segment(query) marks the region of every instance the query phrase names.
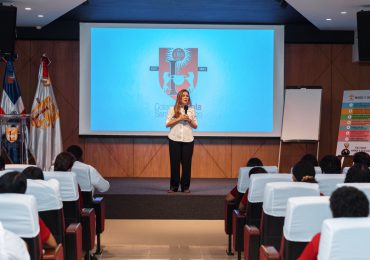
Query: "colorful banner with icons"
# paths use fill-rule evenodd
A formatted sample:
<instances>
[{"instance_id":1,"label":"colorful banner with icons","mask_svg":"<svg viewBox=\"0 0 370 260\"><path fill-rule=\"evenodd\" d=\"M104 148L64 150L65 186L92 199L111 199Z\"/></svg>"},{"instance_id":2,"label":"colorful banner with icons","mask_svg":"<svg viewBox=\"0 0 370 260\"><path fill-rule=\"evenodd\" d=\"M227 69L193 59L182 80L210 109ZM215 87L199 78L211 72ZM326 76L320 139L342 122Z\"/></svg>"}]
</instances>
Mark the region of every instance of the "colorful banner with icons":
<instances>
[{"instance_id":1,"label":"colorful banner with icons","mask_svg":"<svg viewBox=\"0 0 370 260\"><path fill-rule=\"evenodd\" d=\"M336 154L344 156L352 155L357 152L362 151L370 153L370 90L354 90L352 91L344 91L343 96L338 138Z\"/></svg>"}]
</instances>

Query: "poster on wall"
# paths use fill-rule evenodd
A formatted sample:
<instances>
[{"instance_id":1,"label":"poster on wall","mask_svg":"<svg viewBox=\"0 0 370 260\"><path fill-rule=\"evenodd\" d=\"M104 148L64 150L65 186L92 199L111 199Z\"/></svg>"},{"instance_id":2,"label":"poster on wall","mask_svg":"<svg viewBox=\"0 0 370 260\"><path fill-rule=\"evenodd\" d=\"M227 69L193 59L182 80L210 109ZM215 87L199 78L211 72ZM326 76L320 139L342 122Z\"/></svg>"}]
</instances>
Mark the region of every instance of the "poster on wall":
<instances>
[{"instance_id":1,"label":"poster on wall","mask_svg":"<svg viewBox=\"0 0 370 260\"><path fill-rule=\"evenodd\" d=\"M341 112L340 121L336 154L344 156L352 155L357 152L362 151L370 153L370 90L352 90L350 91L344 91Z\"/></svg>"}]
</instances>

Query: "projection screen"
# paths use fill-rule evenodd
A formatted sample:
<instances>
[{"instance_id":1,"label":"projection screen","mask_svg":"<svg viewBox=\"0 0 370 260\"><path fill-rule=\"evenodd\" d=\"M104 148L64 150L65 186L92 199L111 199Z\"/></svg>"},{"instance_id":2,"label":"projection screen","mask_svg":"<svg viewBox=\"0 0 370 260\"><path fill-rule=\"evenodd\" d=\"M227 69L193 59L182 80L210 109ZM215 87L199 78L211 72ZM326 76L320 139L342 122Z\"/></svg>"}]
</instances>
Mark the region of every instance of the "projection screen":
<instances>
[{"instance_id":1,"label":"projection screen","mask_svg":"<svg viewBox=\"0 0 370 260\"><path fill-rule=\"evenodd\" d=\"M197 115L198 127L194 132L194 136L279 137L281 133L281 125L283 108L284 40L284 26L205 25L151 24L126 24L80 23L80 86L79 135L121 135L162 136L167 135L169 130L165 126L168 109L175 104L176 93L182 88L189 89L192 103Z\"/></svg>"}]
</instances>

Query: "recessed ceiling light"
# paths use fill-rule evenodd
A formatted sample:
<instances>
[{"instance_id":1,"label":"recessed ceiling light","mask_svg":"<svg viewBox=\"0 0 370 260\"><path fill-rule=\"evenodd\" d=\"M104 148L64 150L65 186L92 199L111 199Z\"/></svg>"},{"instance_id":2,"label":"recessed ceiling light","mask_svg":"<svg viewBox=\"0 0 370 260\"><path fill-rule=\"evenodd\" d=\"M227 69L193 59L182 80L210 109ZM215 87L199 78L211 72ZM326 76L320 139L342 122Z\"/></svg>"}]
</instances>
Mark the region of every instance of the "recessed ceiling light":
<instances>
[{"instance_id":1,"label":"recessed ceiling light","mask_svg":"<svg viewBox=\"0 0 370 260\"><path fill-rule=\"evenodd\" d=\"M43 18L45 16L41 14L40 14L36 16L39 18Z\"/></svg>"},{"instance_id":2,"label":"recessed ceiling light","mask_svg":"<svg viewBox=\"0 0 370 260\"><path fill-rule=\"evenodd\" d=\"M343 14L347 14L347 12L346 11L342 11L339 13Z\"/></svg>"},{"instance_id":3,"label":"recessed ceiling light","mask_svg":"<svg viewBox=\"0 0 370 260\"><path fill-rule=\"evenodd\" d=\"M25 7L26 12L27 11L31 11L33 9L30 7Z\"/></svg>"},{"instance_id":4,"label":"recessed ceiling light","mask_svg":"<svg viewBox=\"0 0 370 260\"><path fill-rule=\"evenodd\" d=\"M327 21L331 21L333 19L329 18L326 18Z\"/></svg>"},{"instance_id":5,"label":"recessed ceiling light","mask_svg":"<svg viewBox=\"0 0 370 260\"><path fill-rule=\"evenodd\" d=\"M41 30L42 28L42 26L36 26L36 29Z\"/></svg>"}]
</instances>

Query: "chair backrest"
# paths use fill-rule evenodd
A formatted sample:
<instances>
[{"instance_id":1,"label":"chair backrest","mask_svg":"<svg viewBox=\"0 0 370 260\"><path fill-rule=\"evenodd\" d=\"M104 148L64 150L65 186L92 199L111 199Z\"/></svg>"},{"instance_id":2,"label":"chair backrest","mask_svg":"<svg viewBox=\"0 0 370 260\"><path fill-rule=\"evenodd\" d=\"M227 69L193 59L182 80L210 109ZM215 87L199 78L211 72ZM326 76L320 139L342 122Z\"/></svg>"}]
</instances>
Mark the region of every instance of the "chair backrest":
<instances>
[{"instance_id":1,"label":"chair backrest","mask_svg":"<svg viewBox=\"0 0 370 260\"><path fill-rule=\"evenodd\" d=\"M10 170L4 170L0 171L0 177L6 173L12 171Z\"/></svg>"},{"instance_id":2,"label":"chair backrest","mask_svg":"<svg viewBox=\"0 0 370 260\"><path fill-rule=\"evenodd\" d=\"M370 218L340 218L328 219L323 222L319 247L318 260L337 259L351 259L362 260L369 259L370 253L370 248L368 244L370 240Z\"/></svg>"},{"instance_id":3,"label":"chair backrest","mask_svg":"<svg viewBox=\"0 0 370 260\"><path fill-rule=\"evenodd\" d=\"M267 183L265 187L264 193L263 204L263 209L266 214L277 217L285 217L286 212L286 208L288 199L292 197L315 196L320 196L319 185L314 183L296 182L274 182L272 183Z\"/></svg>"},{"instance_id":4,"label":"chair backrest","mask_svg":"<svg viewBox=\"0 0 370 260\"><path fill-rule=\"evenodd\" d=\"M326 219L332 218L330 207L329 196L316 196L312 197L294 197L288 199L287 207L283 230L284 240L284 260L297 259L301 254L307 244L312 238L316 234L320 232L323 221Z\"/></svg>"},{"instance_id":5,"label":"chair backrest","mask_svg":"<svg viewBox=\"0 0 370 260\"><path fill-rule=\"evenodd\" d=\"M54 179L48 180L39 180L27 179L27 187L26 194L32 195L36 198L38 210L40 212L52 210L60 210L63 206L62 201L60 193L60 186L58 181Z\"/></svg>"},{"instance_id":6,"label":"chair backrest","mask_svg":"<svg viewBox=\"0 0 370 260\"><path fill-rule=\"evenodd\" d=\"M251 176L251 178L248 191L248 202L256 203L263 202L264 190L267 183L276 182L288 182L292 181L292 175L290 174L255 174Z\"/></svg>"},{"instance_id":7,"label":"chair backrest","mask_svg":"<svg viewBox=\"0 0 370 260\"><path fill-rule=\"evenodd\" d=\"M25 240L28 246L28 249L32 260L36 260L41 259L40 244L39 234L40 230L38 219L37 204L35 197L30 195L20 194L6 193L8 194L0 194L0 220L2 223L4 228L16 234Z\"/></svg>"},{"instance_id":8,"label":"chair backrest","mask_svg":"<svg viewBox=\"0 0 370 260\"><path fill-rule=\"evenodd\" d=\"M347 173L350 167L344 167L342 170L343 175L344 174L348 174Z\"/></svg>"},{"instance_id":9,"label":"chair backrest","mask_svg":"<svg viewBox=\"0 0 370 260\"><path fill-rule=\"evenodd\" d=\"M46 180L55 179L59 182L60 192L62 200L63 201L75 201L79 199L78 185L77 183L76 174L73 172L68 172L56 171L58 172L50 171L44 171L44 179Z\"/></svg>"},{"instance_id":10,"label":"chair backrest","mask_svg":"<svg viewBox=\"0 0 370 260\"><path fill-rule=\"evenodd\" d=\"M345 186L349 186L354 187L364 192L370 202L370 183L339 183L341 184L337 184L337 188Z\"/></svg>"},{"instance_id":11,"label":"chair backrest","mask_svg":"<svg viewBox=\"0 0 370 260\"><path fill-rule=\"evenodd\" d=\"M240 167L239 170L238 177L237 188L238 192L243 193L245 193L249 186L250 181L249 174L250 170L256 167ZM267 172L268 173L278 173L278 169L277 166L262 166Z\"/></svg>"},{"instance_id":12,"label":"chair backrest","mask_svg":"<svg viewBox=\"0 0 370 260\"><path fill-rule=\"evenodd\" d=\"M87 166L89 165L79 164L75 163L72 168L72 172L75 172L78 184L83 192L88 191L93 191L93 187L91 183L90 174L90 168Z\"/></svg>"},{"instance_id":13,"label":"chair backrest","mask_svg":"<svg viewBox=\"0 0 370 260\"><path fill-rule=\"evenodd\" d=\"M31 166L35 166L37 165L23 164L6 164L5 166L5 170L9 170L21 172L26 168Z\"/></svg>"},{"instance_id":14,"label":"chair backrest","mask_svg":"<svg viewBox=\"0 0 370 260\"><path fill-rule=\"evenodd\" d=\"M342 183L344 183L345 175L346 174L318 174L320 175L316 175L315 178L317 181L319 185L320 191L322 193L326 196L330 196L333 191L337 188L337 184Z\"/></svg>"}]
</instances>

